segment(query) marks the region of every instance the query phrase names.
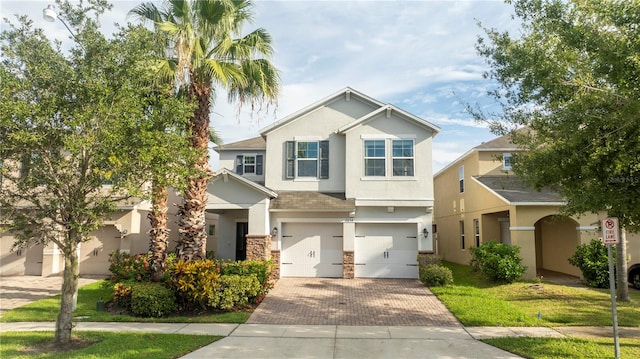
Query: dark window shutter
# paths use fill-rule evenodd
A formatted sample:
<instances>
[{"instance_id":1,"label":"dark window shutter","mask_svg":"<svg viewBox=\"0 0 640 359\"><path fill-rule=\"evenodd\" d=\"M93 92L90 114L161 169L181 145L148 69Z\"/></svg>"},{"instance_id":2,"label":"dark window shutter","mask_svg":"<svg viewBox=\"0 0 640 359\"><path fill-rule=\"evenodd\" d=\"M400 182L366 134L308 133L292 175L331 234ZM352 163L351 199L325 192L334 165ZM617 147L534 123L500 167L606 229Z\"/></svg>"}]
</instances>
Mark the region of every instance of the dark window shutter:
<instances>
[{"instance_id":1,"label":"dark window shutter","mask_svg":"<svg viewBox=\"0 0 640 359\"><path fill-rule=\"evenodd\" d=\"M256 155L256 167L255 174L258 175L262 175L263 173L263 155Z\"/></svg>"},{"instance_id":2,"label":"dark window shutter","mask_svg":"<svg viewBox=\"0 0 640 359\"><path fill-rule=\"evenodd\" d=\"M244 174L243 173L243 155L238 155L236 158L236 173L240 175Z\"/></svg>"},{"instance_id":3,"label":"dark window shutter","mask_svg":"<svg viewBox=\"0 0 640 359\"><path fill-rule=\"evenodd\" d=\"M320 179L329 179L329 141L319 141L320 155Z\"/></svg>"},{"instance_id":4,"label":"dark window shutter","mask_svg":"<svg viewBox=\"0 0 640 359\"><path fill-rule=\"evenodd\" d=\"M285 179L293 179L295 176L295 141L286 141L285 146Z\"/></svg>"}]
</instances>

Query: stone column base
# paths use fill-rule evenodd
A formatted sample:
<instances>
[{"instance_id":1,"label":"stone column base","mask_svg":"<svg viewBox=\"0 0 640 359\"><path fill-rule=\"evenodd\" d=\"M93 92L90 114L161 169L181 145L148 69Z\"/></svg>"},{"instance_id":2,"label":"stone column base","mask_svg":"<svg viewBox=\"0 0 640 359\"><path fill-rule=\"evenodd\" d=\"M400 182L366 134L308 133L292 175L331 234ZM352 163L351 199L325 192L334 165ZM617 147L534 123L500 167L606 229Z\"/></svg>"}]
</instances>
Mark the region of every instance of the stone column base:
<instances>
[{"instance_id":1,"label":"stone column base","mask_svg":"<svg viewBox=\"0 0 640 359\"><path fill-rule=\"evenodd\" d=\"M271 235L260 235L248 234L246 237L246 260L269 260L271 256Z\"/></svg>"},{"instance_id":2,"label":"stone column base","mask_svg":"<svg viewBox=\"0 0 640 359\"><path fill-rule=\"evenodd\" d=\"M271 250L271 259L273 262L273 268L271 276L272 279L276 280L280 278L280 250Z\"/></svg>"},{"instance_id":3,"label":"stone column base","mask_svg":"<svg viewBox=\"0 0 640 359\"><path fill-rule=\"evenodd\" d=\"M346 279L354 279L354 252L352 251L343 251L343 278Z\"/></svg>"}]
</instances>

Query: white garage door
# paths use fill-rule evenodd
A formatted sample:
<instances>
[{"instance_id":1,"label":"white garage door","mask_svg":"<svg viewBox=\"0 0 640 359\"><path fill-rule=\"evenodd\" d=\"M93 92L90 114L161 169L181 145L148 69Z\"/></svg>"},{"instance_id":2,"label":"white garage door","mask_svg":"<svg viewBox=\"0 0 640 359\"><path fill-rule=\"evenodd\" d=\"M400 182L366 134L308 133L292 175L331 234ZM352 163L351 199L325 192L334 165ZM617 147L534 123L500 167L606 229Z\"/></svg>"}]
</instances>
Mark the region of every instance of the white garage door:
<instances>
[{"instance_id":1,"label":"white garage door","mask_svg":"<svg viewBox=\"0 0 640 359\"><path fill-rule=\"evenodd\" d=\"M343 271L342 224L330 223L284 223L282 227L281 276L286 277L343 277Z\"/></svg>"},{"instance_id":2,"label":"white garage door","mask_svg":"<svg viewBox=\"0 0 640 359\"><path fill-rule=\"evenodd\" d=\"M109 259L110 254L114 251L120 249L121 238L120 233L114 226L105 226L91 233L91 239L80 244L80 274L106 275L110 274L109 268L110 264Z\"/></svg>"},{"instance_id":3,"label":"white garage door","mask_svg":"<svg viewBox=\"0 0 640 359\"><path fill-rule=\"evenodd\" d=\"M355 277L384 278L418 278L417 255L418 251L417 228L415 224L356 224L356 233L354 254L355 272Z\"/></svg>"}]
</instances>

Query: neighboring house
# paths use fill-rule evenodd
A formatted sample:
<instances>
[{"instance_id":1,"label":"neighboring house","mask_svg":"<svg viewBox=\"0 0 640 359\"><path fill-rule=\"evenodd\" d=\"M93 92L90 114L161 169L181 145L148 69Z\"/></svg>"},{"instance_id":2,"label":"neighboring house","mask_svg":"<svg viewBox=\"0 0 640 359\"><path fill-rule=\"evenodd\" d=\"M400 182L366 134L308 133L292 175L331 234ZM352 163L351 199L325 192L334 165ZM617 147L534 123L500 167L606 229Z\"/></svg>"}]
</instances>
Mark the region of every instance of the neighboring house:
<instances>
[{"instance_id":1,"label":"neighboring house","mask_svg":"<svg viewBox=\"0 0 640 359\"><path fill-rule=\"evenodd\" d=\"M478 246L483 243L493 241L519 246L523 264L528 267L524 277L532 279L545 270L580 276L580 270L568 263L568 258L574 254L577 246L601 237L598 224L605 215L587 214L578 218L559 216L560 207L566 203L557 192L550 190L536 191L524 185L511 170L511 155L519 150L511 141L510 135L506 135L475 147L434 175L435 199L434 221L437 228L436 240L437 252L443 259L467 265L470 259L469 248ZM630 264L640 263L640 235L628 235L628 252L631 258Z\"/></svg>"},{"instance_id":2,"label":"neighboring house","mask_svg":"<svg viewBox=\"0 0 640 359\"><path fill-rule=\"evenodd\" d=\"M382 103L350 88L346 88L262 129L260 137L216 147L222 169L216 172L210 184L207 212L219 215L214 240L218 258L241 259L247 257L247 240L265 239L282 276L317 277L365 277L418 278L416 257L419 252L431 253L434 249L430 231L433 205L432 158L432 139L439 129L432 124L392 105Z\"/></svg>"}]
</instances>

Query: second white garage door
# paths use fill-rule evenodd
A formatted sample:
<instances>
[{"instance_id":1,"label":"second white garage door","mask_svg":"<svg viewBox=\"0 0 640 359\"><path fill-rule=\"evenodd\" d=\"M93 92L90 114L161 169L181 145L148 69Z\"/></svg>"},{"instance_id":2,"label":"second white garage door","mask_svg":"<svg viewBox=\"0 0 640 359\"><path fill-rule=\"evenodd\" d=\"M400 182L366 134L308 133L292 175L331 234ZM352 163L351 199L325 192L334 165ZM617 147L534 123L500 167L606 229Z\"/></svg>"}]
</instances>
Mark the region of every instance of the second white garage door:
<instances>
[{"instance_id":1,"label":"second white garage door","mask_svg":"<svg viewBox=\"0 0 640 359\"><path fill-rule=\"evenodd\" d=\"M281 277L343 277L342 263L343 259L343 251L342 224L338 223L283 223L282 228L281 265Z\"/></svg>"},{"instance_id":2,"label":"second white garage door","mask_svg":"<svg viewBox=\"0 0 640 359\"><path fill-rule=\"evenodd\" d=\"M355 272L355 277L380 278L418 278L417 254L418 250L417 230L415 224L356 224L356 233L354 254Z\"/></svg>"}]
</instances>

